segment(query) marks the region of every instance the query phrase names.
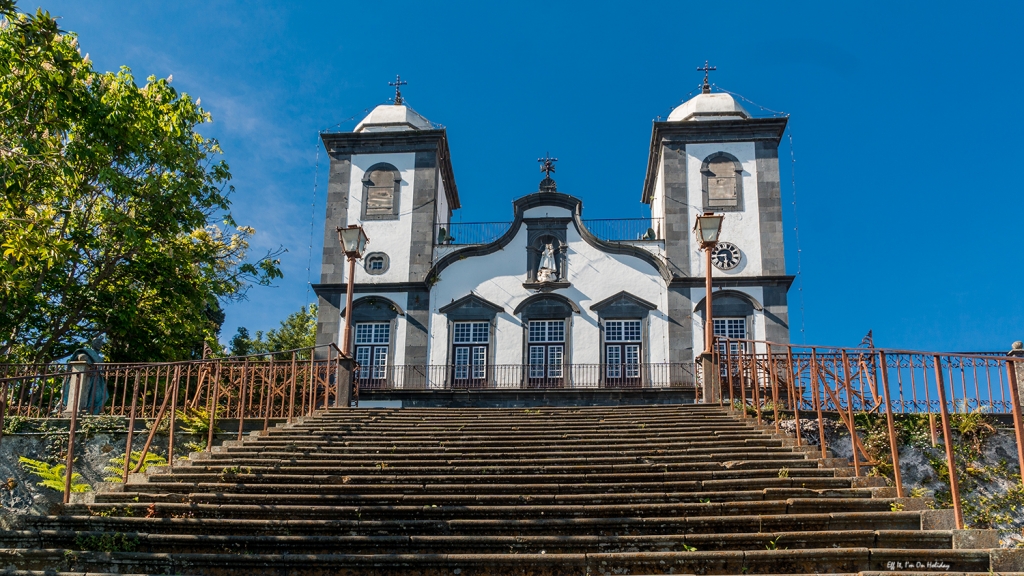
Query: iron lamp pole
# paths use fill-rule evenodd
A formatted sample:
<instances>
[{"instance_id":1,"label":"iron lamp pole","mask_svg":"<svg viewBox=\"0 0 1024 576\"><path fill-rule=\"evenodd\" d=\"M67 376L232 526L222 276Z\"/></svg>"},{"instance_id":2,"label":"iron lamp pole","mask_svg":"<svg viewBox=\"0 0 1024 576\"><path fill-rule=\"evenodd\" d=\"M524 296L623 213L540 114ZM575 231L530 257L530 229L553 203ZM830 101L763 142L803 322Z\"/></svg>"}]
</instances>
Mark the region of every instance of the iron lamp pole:
<instances>
[{"instance_id":1,"label":"iron lamp pole","mask_svg":"<svg viewBox=\"0 0 1024 576\"><path fill-rule=\"evenodd\" d=\"M348 259L348 263L345 323L342 342L342 348L345 354L351 354L351 325L354 284L355 263L357 259L361 258L369 239L360 225L351 225L346 228L337 228L339 238L344 254Z\"/></svg>"},{"instance_id":2,"label":"iron lamp pole","mask_svg":"<svg viewBox=\"0 0 1024 576\"><path fill-rule=\"evenodd\" d=\"M706 255L706 294L705 345L704 354L711 354L713 346L714 331L712 313L712 253L719 240L723 216L707 212L702 215L698 215L694 228L698 242Z\"/></svg>"}]
</instances>

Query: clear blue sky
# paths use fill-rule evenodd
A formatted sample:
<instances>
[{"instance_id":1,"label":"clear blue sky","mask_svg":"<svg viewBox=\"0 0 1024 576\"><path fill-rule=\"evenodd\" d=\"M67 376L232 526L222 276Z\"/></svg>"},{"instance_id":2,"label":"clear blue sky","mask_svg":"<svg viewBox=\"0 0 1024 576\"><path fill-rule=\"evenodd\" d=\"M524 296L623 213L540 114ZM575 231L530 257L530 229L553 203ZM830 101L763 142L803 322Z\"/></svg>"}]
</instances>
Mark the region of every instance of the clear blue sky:
<instances>
[{"instance_id":1,"label":"clear blue sky","mask_svg":"<svg viewBox=\"0 0 1024 576\"><path fill-rule=\"evenodd\" d=\"M285 279L275 288L252 288L247 302L229 305L222 340L228 340L238 326L266 330L313 297L307 286L307 263L312 225L312 280L318 282L326 177L324 155L320 153L319 186L314 194L319 129L351 129L365 111L393 95L386 83L400 72L409 104L429 119L447 126L463 209L454 217L463 221L509 220L512 199L537 189L537 157L548 151L558 158L558 189L583 198L586 218L645 216L640 199L653 118L668 114L703 78L694 68L708 59L719 68L712 81L765 107L791 114L802 277L789 293L793 341L854 346L870 328L878 346L951 350L1002 350L1024 335L1022 197L1022 2L925 3L594 2L509 5L491 2L147 2L56 0L41 4L79 37L100 70L130 66L137 77L174 75L174 87L200 98L215 120L203 131L220 139L234 175L236 220L257 227L256 251L283 245ZM788 138L780 149L789 273L798 272Z\"/></svg>"}]
</instances>

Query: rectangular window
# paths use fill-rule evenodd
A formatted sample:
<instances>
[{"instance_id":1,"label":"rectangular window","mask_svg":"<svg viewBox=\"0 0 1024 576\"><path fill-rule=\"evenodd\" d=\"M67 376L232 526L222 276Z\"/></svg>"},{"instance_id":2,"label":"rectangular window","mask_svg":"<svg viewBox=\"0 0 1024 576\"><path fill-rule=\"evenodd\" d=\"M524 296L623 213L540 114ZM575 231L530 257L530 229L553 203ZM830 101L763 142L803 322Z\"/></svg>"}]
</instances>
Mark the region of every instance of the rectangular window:
<instances>
[{"instance_id":1,"label":"rectangular window","mask_svg":"<svg viewBox=\"0 0 1024 576\"><path fill-rule=\"evenodd\" d=\"M565 320L536 320L529 322L529 342L564 342L565 336Z\"/></svg>"},{"instance_id":2,"label":"rectangular window","mask_svg":"<svg viewBox=\"0 0 1024 576\"><path fill-rule=\"evenodd\" d=\"M528 339L531 344L528 349L529 359L529 379L548 379L559 380L563 378L564 345L565 337L565 320L530 320L528 326Z\"/></svg>"},{"instance_id":3,"label":"rectangular window","mask_svg":"<svg viewBox=\"0 0 1024 576\"><path fill-rule=\"evenodd\" d=\"M641 342L641 320L605 320L605 342Z\"/></svg>"},{"instance_id":4,"label":"rectangular window","mask_svg":"<svg viewBox=\"0 0 1024 576\"><path fill-rule=\"evenodd\" d=\"M732 339L747 339L746 318L713 318L713 328L715 336ZM735 354L745 349L743 342L735 342L730 342L730 353ZM719 352L723 354L726 352L723 344L719 346Z\"/></svg>"},{"instance_id":5,"label":"rectangular window","mask_svg":"<svg viewBox=\"0 0 1024 576\"><path fill-rule=\"evenodd\" d=\"M485 321L475 322L453 322L454 377L457 385L466 386L480 386L486 375L488 348L490 337L490 323Z\"/></svg>"},{"instance_id":6,"label":"rectangular window","mask_svg":"<svg viewBox=\"0 0 1024 576\"><path fill-rule=\"evenodd\" d=\"M605 376L607 385L614 386L632 387L639 386L642 333L642 320L603 320L603 325L605 345Z\"/></svg>"},{"instance_id":7,"label":"rectangular window","mask_svg":"<svg viewBox=\"0 0 1024 576\"><path fill-rule=\"evenodd\" d=\"M355 323L355 358L360 367L357 376L360 380L367 380L382 381L386 378L389 359L390 329L390 323L384 322L377 323Z\"/></svg>"}]
</instances>

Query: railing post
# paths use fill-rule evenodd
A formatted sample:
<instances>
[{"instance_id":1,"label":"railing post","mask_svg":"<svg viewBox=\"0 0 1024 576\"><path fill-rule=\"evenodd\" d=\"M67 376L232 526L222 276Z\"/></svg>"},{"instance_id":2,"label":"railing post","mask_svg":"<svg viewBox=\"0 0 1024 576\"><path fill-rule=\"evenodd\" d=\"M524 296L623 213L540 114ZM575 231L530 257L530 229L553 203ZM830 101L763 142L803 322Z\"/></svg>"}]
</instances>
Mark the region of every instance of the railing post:
<instances>
[{"instance_id":1,"label":"railing post","mask_svg":"<svg viewBox=\"0 0 1024 576\"><path fill-rule=\"evenodd\" d=\"M122 481L125 485L128 479L132 449L134 432L136 421L137 405L140 371L140 369L136 369L132 395L132 400L127 435L125 461Z\"/></svg>"},{"instance_id":2,"label":"railing post","mask_svg":"<svg viewBox=\"0 0 1024 576\"><path fill-rule=\"evenodd\" d=\"M73 465L74 443L77 424L77 418L83 382L85 378L86 371L79 371L73 382L69 384L69 396L74 395L69 403L74 403L71 407L65 406L65 411L70 409L71 413L71 418L66 460L65 481L63 496L63 503L68 504L70 500L71 487L73 472ZM80 362L84 366L86 362Z\"/></svg>"},{"instance_id":3,"label":"railing post","mask_svg":"<svg viewBox=\"0 0 1024 576\"><path fill-rule=\"evenodd\" d=\"M827 451L821 402L818 384L819 379L816 350L813 346L811 349L811 366L810 366L813 401L817 415L818 422L821 457L826 459Z\"/></svg>"},{"instance_id":4,"label":"railing post","mask_svg":"<svg viewBox=\"0 0 1024 576\"><path fill-rule=\"evenodd\" d=\"M290 387L290 393L288 415L288 424L292 423L293 419L296 388L297 373L296 372L296 352L293 352L292 359L292 375ZM310 352L312 362L315 350L311 349Z\"/></svg>"},{"instance_id":5,"label":"railing post","mask_svg":"<svg viewBox=\"0 0 1024 576\"><path fill-rule=\"evenodd\" d=\"M211 452L212 450L215 423L219 402L221 369L223 361L218 359L216 366L213 388L212 401L208 404L210 407L208 414L209 418L209 425L206 452Z\"/></svg>"},{"instance_id":6,"label":"railing post","mask_svg":"<svg viewBox=\"0 0 1024 576\"><path fill-rule=\"evenodd\" d=\"M853 407L853 399L852 388L850 380L850 366L848 356L845 349L841 351L841 357L843 365L843 383L846 391L848 426L851 437L851 450L855 476L860 476L860 461L857 451L857 436L854 418ZM837 389L836 394L837 407L836 408L837 412L841 413L842 408L838 405L839 393Z\"/></svg>"},{"instance_id":7,"label":"railing post","mask_svg":"<svg viewBox=\"0 0 1024 576\"><path fill-rule=\"evenodd\" d=\"M892 407L891 391L888 380L886 356L884 351L879 351L879 362L880 376L884 393L884 399L886 406L887 425L894 473L894 481L896 485L897 492L897 496L901 498L904 497L904 491L901 479L901 475L899 459L899 451Z\"/></svg>"},{"instance_id":8,"label":"railing post","mask_svg":"<svg viewBox=\"0 0 1024 576\"><path fill-rule=\"evenodd\" d=\"M778 403L779 405L778 394L778 382L775 362L770 343L766 343L766 350L768 362L769 374L769 378L772 385L773 412L774 418L775 430L776 434L780 433L779 416Z\"/></svg>"},{"instance_id":9,"label":"railing post","mask_svg":"<svg viewBox=\"0 0 1024 576\"><path fill-rule=\"evenodd\" d=\"M270 414L272 408L274 384L276 377L276 370L274 357L272 355L269 368L269 372L264 372L263 384L261 394L261 408L265 404L263 415L263 432L268 431Z\"/></svg>"},{"instance_id":10,"label":"railing post","mask_svg":"<svg viewBox=\"0 0 1024 576\"><path fill-rule=\"evenodd\" d=\"M1024 483L1024 426L1020 395L1019 387L1019 383L1017 379L1017 362L1009 360L1005 361L1009 386L1010 388L1011 403L1018 455L1019 470L1021 477L1022 483Z\"/></svg>"},{"instance_id":11,"label":"railing post","mask_svg":"<svg viewBox=\"0 0 1024 576\"><path fill-rule=\"evenodd\" d=\"M789 371L791 375L791 383L790 387L791 391L791 406L794 412L795 427L796 435L796 445L801 447L802 439L802 433L799 412L800 403L802 400L802 395L799 391L798 383L799 373L799 367L794 364L792 350L792 346L787 345L787 358L789 365ZM796 397L795 403L792 397Z\"/></svg>"},{"instance_id":12,"label":"railing post","mask_svg":"<svg viewBox=\"0 0 1024 576\"><path fill-rule=\"evenodd\" d=\"M174 382L172 388L172 402L169 426L168 453L167 459L170 471L173 471L174 453L174 442L177 404L179 390L180 376L180 365L176 365L174 372Z\"/></svg>"},{"instance_id":13,"label":"railing post","mask_svg":"<svg viewBox=\"0 0 1024 576\"><path fill-rule=\"evenodd\" d=\"M5 381L0 389L0 441L2 441L5 424L5 419L8 401L9 386L10 382L9 381Z\"/></svg>"},{"instance_id":14,"label":"railing post","mask_svg":"<svg viewBox=\"0 0 1024 576\"><path fill-rule=\"evenodd\" d=\"M242 440L246 406L245 406L248 381L248 370L249 360L247 356L243 365L240 386L240 392L238 408L238 414L239 420L237 438L238 442Z\"/></svg>"},{"instance_id":15,"label":"railing post","mask_svg":"<svg viewBox=\"0 0 1024 576\"><path fill-rule=\"evenodd\" d=\"M725 346L726 346L727 362L727 376L729 388L729 406L730 410L736 409L735 408L733 389L734 384L733 379L733 364L732 343L727 340Z\"/></svg>"},{"instance_id":16,"label":"railing post","mask_svg":"<svg viewBox=\"0 0 1024 576\"><path fill-rule=\"evenodd\" d=\"M950 483L950 487L957 529L964 529L964 523L961 505L955 461L952 433L949 418L949 412L946 403L945 385L942 372L940 355L933 355L934 369L941 413L942 431Z\"/></svg>"},{"instance_id":17,"label":"railing post","mask_svg":"<svg viewBox=\"0 0 1024 576\"><path fill-rule=\"evenodd\" d=\"M752 351L750 357L751 361L750 363L752 386L752 399L755 409L757 424L762 426L762 416L760 402L760 386L757 373L757 356L756 347L752 342Z\"/></svg>"}]
</instances>

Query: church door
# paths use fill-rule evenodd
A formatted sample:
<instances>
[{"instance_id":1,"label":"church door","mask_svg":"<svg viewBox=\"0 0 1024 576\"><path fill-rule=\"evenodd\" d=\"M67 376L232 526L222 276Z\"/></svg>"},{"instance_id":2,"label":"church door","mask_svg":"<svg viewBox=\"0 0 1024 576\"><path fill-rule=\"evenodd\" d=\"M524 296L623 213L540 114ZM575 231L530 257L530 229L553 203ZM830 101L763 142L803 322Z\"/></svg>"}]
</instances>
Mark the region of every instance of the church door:
<instances>
[{"instance_id":1,"label":"church door","mask_svg":"<svg viewBox=\"0 0 1024 576\"><path fill-rule=\"evenodd\" d=\"M604 325L605 357L604 373L606 387L641 387L641 320L605 320Z\"/></svg>"},{"instance_id":2,"label":"church door","mask_svg":"<svg viewBox=\"0 0 1024 576\"><path fill-rule=\"evenodd\" d=\"M528 386L545 388L560 387L564 385L565 320L530 320L528 327Z\"/></svg>"}]
</instances>

